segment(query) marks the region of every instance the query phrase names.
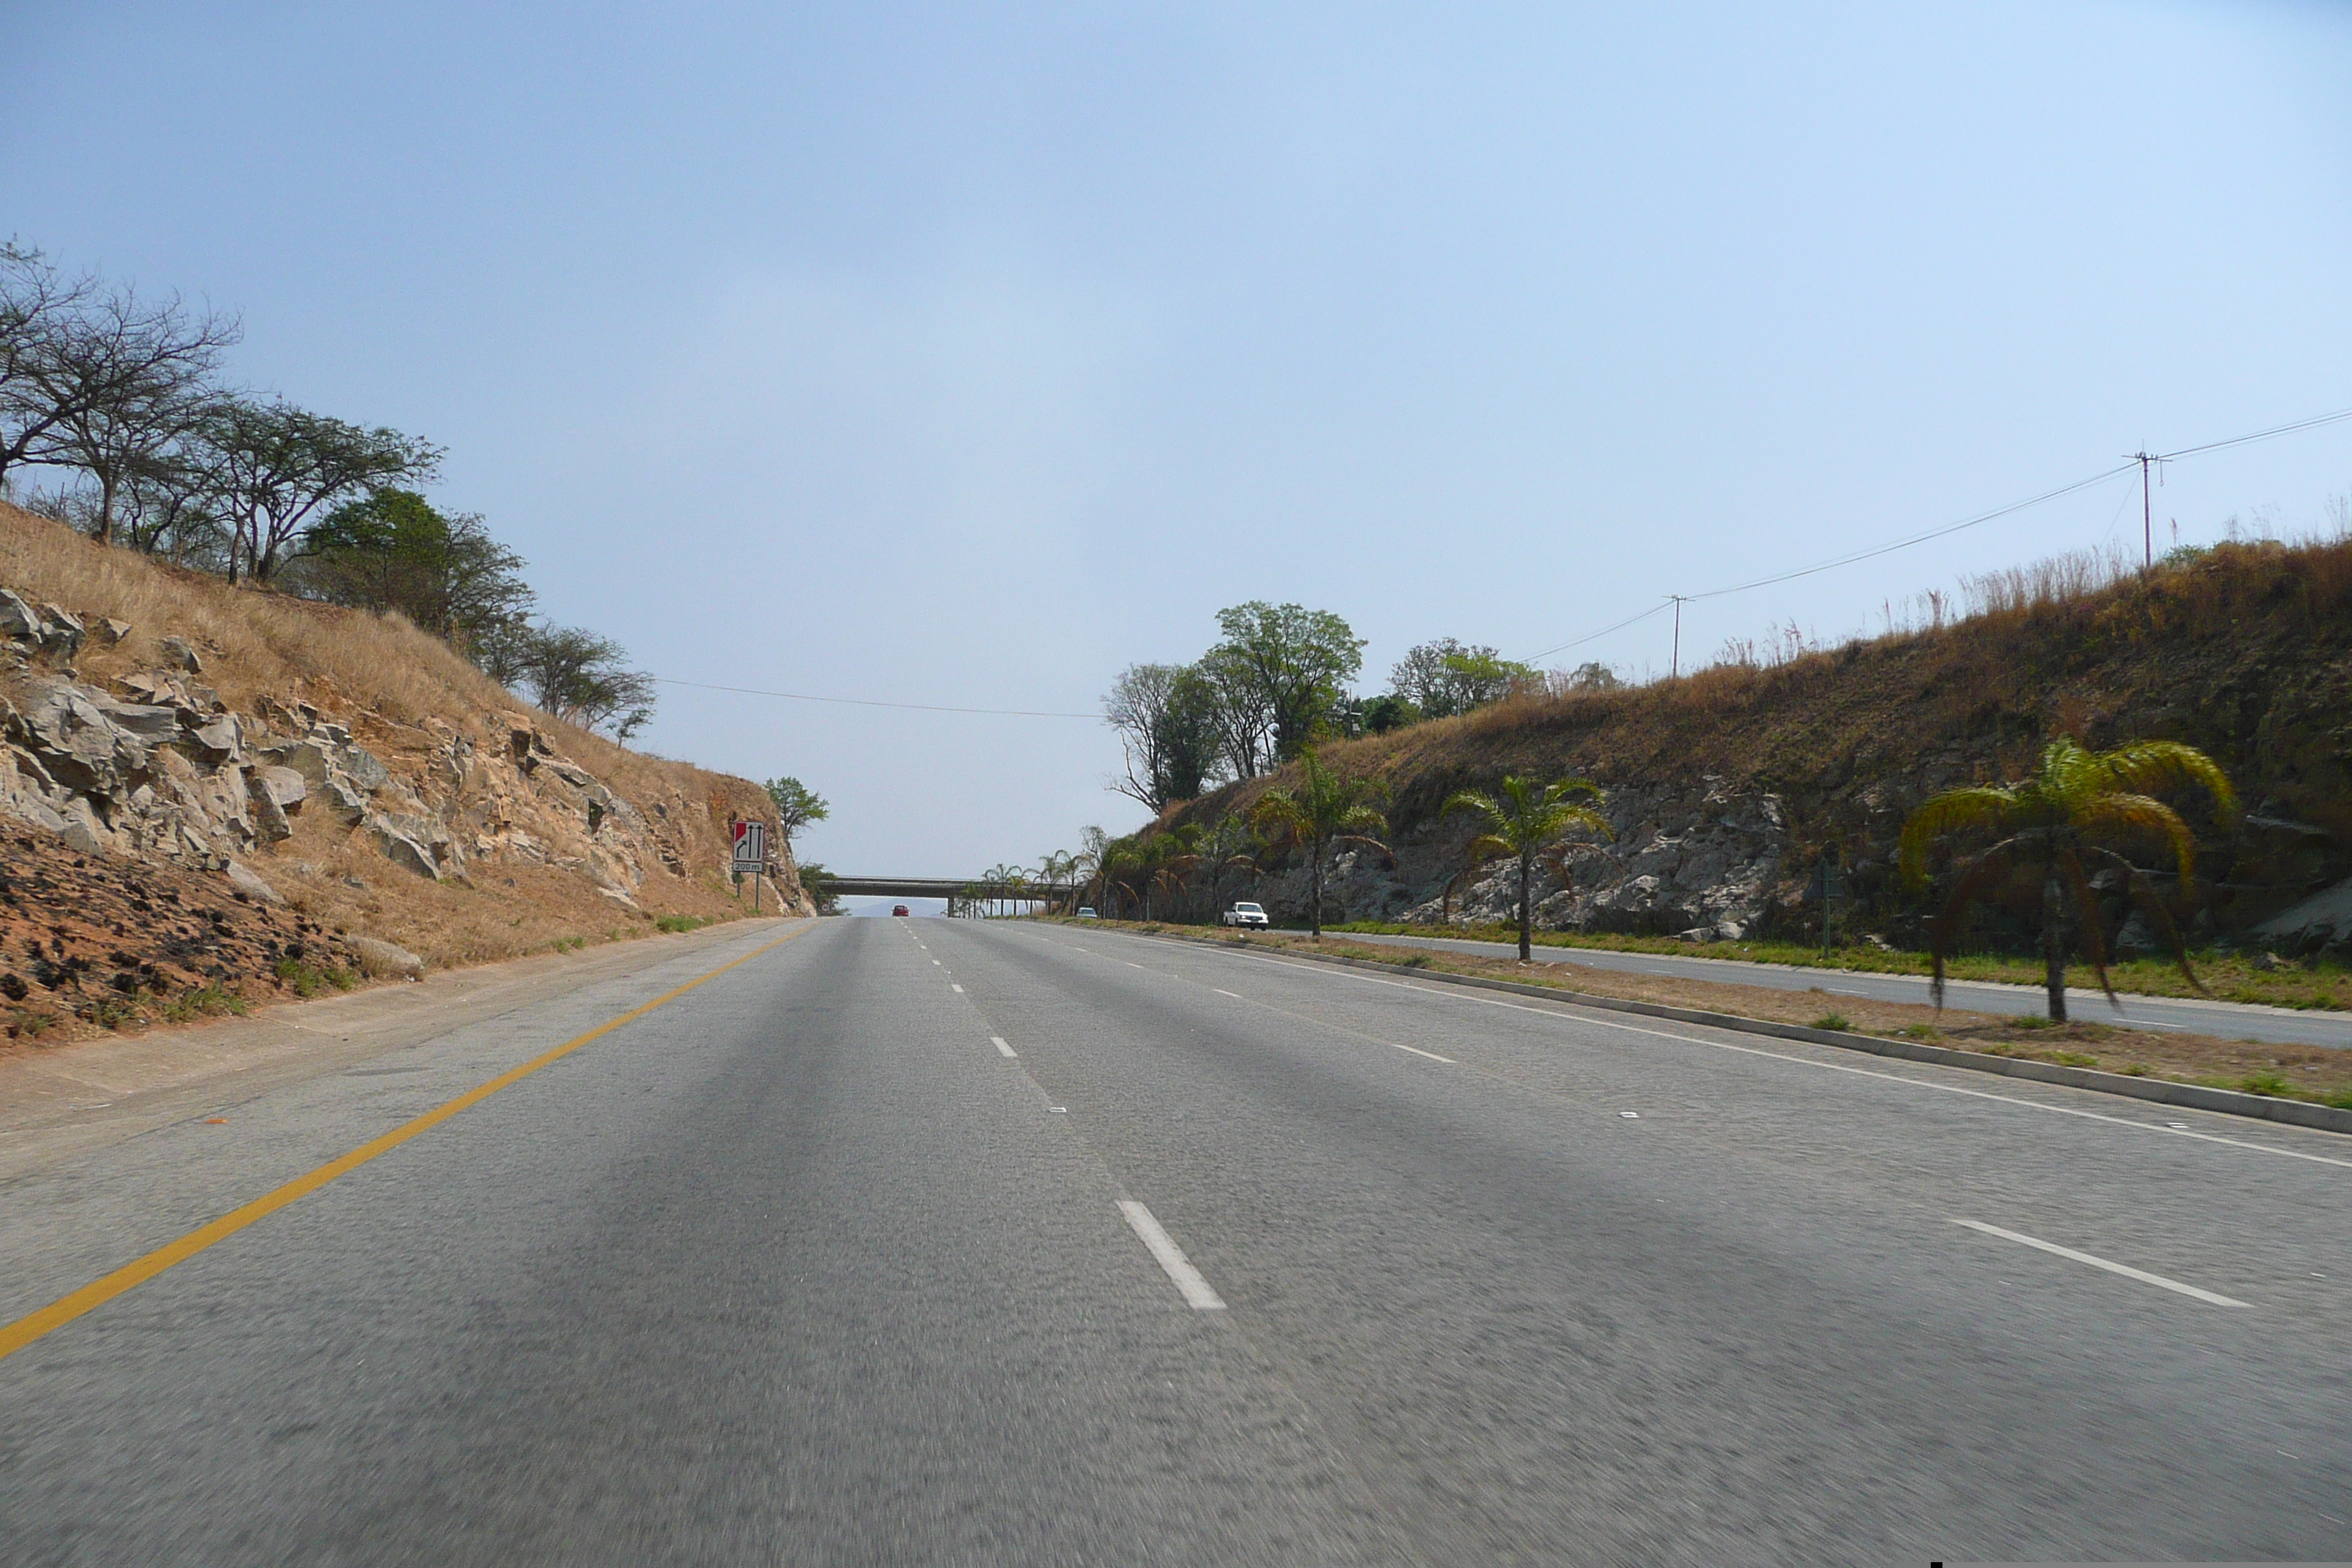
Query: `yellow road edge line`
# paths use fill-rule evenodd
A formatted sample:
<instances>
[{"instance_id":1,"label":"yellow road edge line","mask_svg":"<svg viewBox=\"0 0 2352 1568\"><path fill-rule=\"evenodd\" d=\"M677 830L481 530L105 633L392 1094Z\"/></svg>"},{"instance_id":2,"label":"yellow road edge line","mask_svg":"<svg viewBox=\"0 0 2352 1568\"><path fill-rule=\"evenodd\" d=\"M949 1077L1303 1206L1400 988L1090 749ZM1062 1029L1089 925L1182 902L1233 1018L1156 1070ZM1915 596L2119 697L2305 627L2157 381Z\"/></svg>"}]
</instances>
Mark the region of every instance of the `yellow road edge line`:
<instances>
[{"instance_id":1,"label":"yellow road edge line","mask_svg":"<svg viewBox=\"0 0 2352 1568\"><path fill-rule=\"evenodd\" d=\"M453 1100L0 1329L0 1360L4 1358L206 1249L578 1049L636 1020L704 984L772 950L812 928L804 926L711 971L481 1084Z\"/></svg>"}]
</instances>

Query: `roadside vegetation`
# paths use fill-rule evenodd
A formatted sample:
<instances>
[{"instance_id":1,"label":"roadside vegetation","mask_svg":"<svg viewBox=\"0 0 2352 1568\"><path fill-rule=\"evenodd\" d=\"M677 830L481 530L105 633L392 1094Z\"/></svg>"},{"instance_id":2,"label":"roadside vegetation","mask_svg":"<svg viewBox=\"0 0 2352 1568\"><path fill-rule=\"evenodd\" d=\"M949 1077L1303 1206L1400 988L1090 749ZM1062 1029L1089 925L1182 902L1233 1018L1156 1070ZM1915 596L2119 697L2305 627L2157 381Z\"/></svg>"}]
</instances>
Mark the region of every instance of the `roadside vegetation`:
<instances>
[{"instance_id":1,"label":"roadside vegetation","mask_svg":"<svg viewBox=\"0 0 2352 1568\"><path fill-rule=\"evenodd\" d=\"M1475 881L1478 919L1494 922L1496 888L1526 881L1528 943L1609 946L1929 974L2040 985L2061 1009L2067 969L2120 991L2325 1009L2351 1005L2352 928L2255 940L2255 925L2352 876L2352 777L2344 768L2342 711L2352 697L2352 503L2338 503L2322 531L2298 543L2243 534L2142 563L2116 552L2080 552L1982 576L1885 613L1885 631L1827 647L1790 627L1768 639L1727 641L1710 664L1674 678L1631 680L1604 667L1538 672L1450 637L1415 647L1377 696L1352 693L1363 646L1341 616L1297 605L1240 605L1218 616L1219 640L1190 666L1131 666L1105 701L1129 764L1116 786L1156 815L1125 837L1091 828L1045 878L1107 917L1208 924L1235 897L1264 902L1278 923L1313 930L1454 931L1517 942L1507 926L1469 931L1455 896ZM1642 826L1661 802L1690 819L1702 799L1770 800L1777 837L1758 910L1721 933L1679 911L1562 917L1560 892L1616 879L1666 830ZM1270 832L1258 803L1304 787L1312 768L1355 789L1402 874L1318 875L1311 839ZM1463 802L1582 778L1610 797L1591 803L1625 839L1588 832L1525 858L1492 840L1492 817ZM1378 918L1403 901L1417 923Z\"/></svg>"},{"instance_id":2,"label":"roadside vegetation","mask_svg":"<svg viewBox=\"0 0 2352 1568\"><path fill-rule=\"evenodd\" d=\"M419 490L439 477L444 449L415 436L328 416L226 380L225 357L243 335L238 318L61 268L39 251L0 242L0 499L68 525L91 540L247 589L395 616L437 638L489 677L559 720L626 742L655 713L656 685L610 637L540 617L520 555L496 542L482 517L437 510Z\"/></svg>"},{"instance_id":3,"label":"roadside vegetation","mask_svg":"<svg viewBox=\"0 0 2352 1568\"><path fill-rule=\"evenodd\" d=\"M1559 963L1523 966L1511 959L1349 942L1334 932L1318 939L1295 931L1215 934L1168 922L1111 921L1115 929L1275 951L1303 951L1423 971L1484 976L1576 993L1660 1004L1762 1020L1917 1041L1953 1048L2309 1101L2352 1110L2352 1051L2146 1030L2085 1020L2057 1024L2034 1016L2013 1016L1836 995L1821 989L1790 992L1720 981L1642 974Z\"/></svg>"},{"instance_id":4,"label":"roadside vegetation","mask_svg":"<svg viewBox=\"0 0 2352 1568\"><path fill-rule=\"evenodd\" d=\"M2117 960L2108 965L2109 981L2120 994L2212 999L2294 1009L2352 1010L2352 966L2328 955L2309 963L2282 963L2263 955L2194 948L2189 953L2206 989L2192 987L2170 960L2153 956ZM1929 953L1866 943L1841 943L1828 951L1811 942L1758 939L1693 942L1672 937L1622 933L1537 931L1532 936L1533 946L1708 957L1833 972L1933 975ZM1948 978L2040 987L2046 980L2039 957L1978 952L1949 955L1945 970ZM1505 943L1516 939L1512 927L1491 924L1446 927L1359 920L1326 926L1326 932L1455 937Z\"/></svg>"}]
</instances>

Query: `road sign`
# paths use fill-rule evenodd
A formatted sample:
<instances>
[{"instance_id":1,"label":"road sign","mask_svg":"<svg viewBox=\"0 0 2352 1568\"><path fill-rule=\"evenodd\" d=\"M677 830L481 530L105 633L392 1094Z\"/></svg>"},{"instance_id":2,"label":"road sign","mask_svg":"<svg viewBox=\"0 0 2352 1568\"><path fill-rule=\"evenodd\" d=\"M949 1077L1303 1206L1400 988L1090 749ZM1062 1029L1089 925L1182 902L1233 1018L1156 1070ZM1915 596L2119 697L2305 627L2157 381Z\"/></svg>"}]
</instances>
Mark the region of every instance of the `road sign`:
<instances>
[{"instance_id":1,"label":"road sign","mask_svg":"<svg viewBox=\"0 0 2352 1568\"><path fill-rule=\"evenodd\" d=\"M766 824L755 821L739 821L733 824L733 868L738 874L756 876L764 871L766 863L765 838Z\"/></svg>"}]
</instances>

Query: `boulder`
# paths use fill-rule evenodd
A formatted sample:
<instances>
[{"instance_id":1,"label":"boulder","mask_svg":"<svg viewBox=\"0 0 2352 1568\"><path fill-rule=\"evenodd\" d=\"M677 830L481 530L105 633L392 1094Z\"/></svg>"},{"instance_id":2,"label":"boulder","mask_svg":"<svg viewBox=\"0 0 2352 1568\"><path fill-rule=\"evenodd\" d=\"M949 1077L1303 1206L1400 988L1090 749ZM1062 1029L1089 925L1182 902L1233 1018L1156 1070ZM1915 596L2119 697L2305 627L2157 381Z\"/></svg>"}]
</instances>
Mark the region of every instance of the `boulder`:
<instances>
[{"instance_id":1,"label":"boulder","mask_svg":"<svg viewBox=\"0 0 2352 1568\"><path fill-rule=\"evenodd\" d=\"M373 978L421 978L425 963L420 957L390 942L366 936L351 938L351 944L359 955L363 972Z\"/></svg>"},{"instance_id":2,"label":"boulder","mask_svg":"<svg viewBox=\"0 0 2352 1568\"><path fill-rule=\"evenodd\" d=\"M130 732L151 746L173 741L180 729L174 708L168 706L121 702L100 696L93 696L91 700L116 726Z\"/></svg>"},{"instance_id":3,"label":"boulder","mask_svg":"<svg viewBox=\"0 0 2352 1568\"><path fill-rule=\"evenodd\" d=\"M380 760L363 748L346 742L339 746L334 759L360 791L372 795L384 788L391 781L391 772Z\"/></svg>"},{"instance_id":4,"label":"boulder","mask_svg":"<svg viewBox=\"0 0 2352 1568\"><path fill-rule=\"evenodd\" d=\"M92 615L86 618L100 640L108 646L118 645L128 637L132 628L131 624L118 619Z\"/></svg>"},{"instance_id":5,"label":"boulder","mask_svg":"<svg viewBox=\"0 0 2352 1568\"><path fill-rule=\"evenodd\" d=\"M2255 942L2267 945L2274 943L2290 951L2302 952L2352 940L2352 880L2344 881L2305 899L2255 926L2249 934Z\"/></svg>"},{"instance_id":6,"label":"boulder","mask_svg":"<svg viewBox=\"0 0 2352 1568\"><path fill-rule=\"evenodd\" d=\"M257 771L247 777L247 787L251 808L250 818L257 841L263 844L281 842L291 836L292 828L286 810L266 787Z\"/></svg>"},{"instance_id":7,"label":"boulder","mask_svg":"<svg viewBox=\"0 0 2352 1568\"><path fill-rule=\"evenodd\" d=\"M289 766L263 766L252 770L252 788L288 813L298 813L307 795L306 781L302 773Z\"/></svg>"},{"instance_id":8,"label":"boulder","mask_svg":"<svg viewBox=\"0 0 2352 1568\"><path fill-rule=\"evenodd\" d=\"M226 877L233 886L251 898L270 905L283 905L286 900L276 889L257 874L238 861L230 858L225 868Z\"/></svg>"},{"instance_id":9,"label":"boulder","mask_svg":"<svg viewBox=\"0 0 2352 1568\"><path fill-rule=\"evenodd\" d=\"M206 761L216 765L228 763L241 753L243 747L243 732L241 721L233 714L214 717L194 725L188 724L189 714L183 710L179 716L186 744Z\"/></svg>"},{"instance_id":10,"label":"boulder","mask_svg":"<svg viewBox=\"0 0 2352 1568\"><path fill-rule=\"evenodd\" d=\"M195 648L186 639L174 636L168 636L159 639L158 646L168 663L176 668L190 673L202 673L203 662Z\"/></svg>"},{"instance_id":11,"label":"boulder","mask_svg":"<svg viewBox=\"0 0 2352 1568\"><path fill-rule=\"evenodd\" d=\"M54 605L45 604L42 607L46 626L40 639L44 647L61 652L70 658L86 638L87 630L81 620Z\"/></svg>"},{"instance_id":12,"label":"boulder","mask_svg":"<svg viewBox=\"0 0 2352 1568\"><path fill-rule=\"evenodd\" d=\"M305 740L272 749L268 754L313 785L324 786L336 768L329 747L317 740Z\"/></svg>"},{"instance_id":13,"label":"boulder","mask_svg":"<svg viewBox=\"0 0 2352 1568\"><path fill-rule=\"evenodd\" d=\"M403 829L404 825L380 816L368 816L363 823L381 853L396 866L434 881L442 879L439 865L429 848L411 833Z\"/></svg>"},{"instance_id":14,"label":"boulder","mask_svg":"<svg viewBox=\"0 0 2352 1568\"><path fill-rule=\"evenodd\" d=\"M15 722L24 744L39 757L48 775L68 789L109 796L123 788L128 779L147 770L150 749L137 736L118 726L81 688L60 681L40 689L38 700Z\"/></svg>"},{"instance_id":15,"label":"boulder","mask_svg":"<svg viewBox=\"0 0 2352 1568\"><path fill-rule=\"evenodd\" d=\"M345 777L339 773L329 775L324 782L322 795L331 812L347 825L355 825L362 819L368 810L366 797Z\"/></svg>"},{"instance_id":16,"label":"boulder","mask_svg":"<svg viewBox=\"0 0 2352 1568\"><path fill-rule=\"evenodd\" d=\"M12 591L0 588L0 636L14 640L39 643L46 629L41 616L29 603Z\"/></svg>"}]
</instances>

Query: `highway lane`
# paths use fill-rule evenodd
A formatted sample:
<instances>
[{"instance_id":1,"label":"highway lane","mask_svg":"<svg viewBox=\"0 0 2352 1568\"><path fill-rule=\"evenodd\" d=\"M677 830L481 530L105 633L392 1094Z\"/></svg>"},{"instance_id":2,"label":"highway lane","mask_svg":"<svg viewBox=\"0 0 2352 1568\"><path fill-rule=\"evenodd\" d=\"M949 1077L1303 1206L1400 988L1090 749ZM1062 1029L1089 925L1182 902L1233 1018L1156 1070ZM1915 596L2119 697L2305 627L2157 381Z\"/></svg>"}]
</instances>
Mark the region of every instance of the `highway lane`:
<instances>
[{"instance_id":1,"label":"highway lane","mask_svg":"<svg viewBox=\"0 0 2352 1568\"><path fill-rule=\"evenodd\" d=\"M1097 931L967 921L828 921L570 1055L0 1363L0 1562L1655 1562L2347 1555L2352 1142L1894 1063L1859 1068L1833 1053ZM594 1011L589 996L178 1126L0 1186L0 1316L9 1317L545 1047ZM683 976L654 975L602 999L616 1014Z\"/></svg>"},{"instance_id":2,"label":"highway lane","mask_svg":"<svg viewBox=\"0 0 2352 1568\"><path fill-rule=\"evenodd\" d=\"M2069 1011L2076 1018L2284 1044L2352 1047L2352 1014L2287 1009L2197 998L2156 997L2119 993L2119 1010L2096 988L2069 987ZM1799 992L1819 989L1830 994L1927 1005L1933 1000L1927 977L1828 969L1811 969L1737 960L1539 945L1531 950L1533 962L1581 964L1622 972L1674 976ZM1957 980L1947 984L1948 1005L1989 1013L2041 1015L2046 1011L2045 993L2038 987ZM1451 951L1487 957L1516 957L1516 944L1454 938L1337 932L1351 942Z\"/></svg>"}]
</instances>

